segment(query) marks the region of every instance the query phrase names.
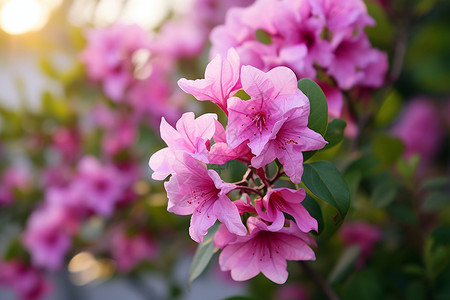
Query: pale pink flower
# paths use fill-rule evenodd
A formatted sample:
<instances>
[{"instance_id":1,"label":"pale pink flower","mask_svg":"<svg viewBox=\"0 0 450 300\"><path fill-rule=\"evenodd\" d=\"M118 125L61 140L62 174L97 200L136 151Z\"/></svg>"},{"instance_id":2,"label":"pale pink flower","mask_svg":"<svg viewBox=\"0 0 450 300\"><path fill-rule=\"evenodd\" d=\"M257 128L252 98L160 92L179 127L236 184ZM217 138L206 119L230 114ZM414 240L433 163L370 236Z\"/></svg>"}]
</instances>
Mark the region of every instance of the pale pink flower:
<instances>
[{"instance_id":1,"label":"pale pink flower","mask_svg":"<svg viewBox=\"0 0 450 300\"><path fill-rule=\"evenodd\" d=\"M111 249L112 257L116 262L118 270L122 272L128 272L137 266L140 262L156 258L157 252L157 247L154 241L145 233L140 233L127 234L124 228L119 227L112 230L111 245Z\"/></svg>"},{"instance_id":2,"label":"pale pink flower","mask_svg":"<svg viewBox=\"0 0 450 300\"><path fill-rule=\"evenodd\" d=\"M173 172L174 156L175 151L181 151L189 153L198 160L207 163L208 161L208 152L210 145L210 140L213 136L215 131L215 120L217 120L217 115L213 114L205 114L195 119L194 113L190 112L183 114L181 118L177 121L175 128L168 124L163 116L160 129L161 137L166 143L168 147L162 149L153 154L150 158L149 163L150 168L154 171L152 178L156 180L162 180Z\"/></svg>"},{"instance_id":3,"label":"pale pink flower","mask_svg":"<svg viewBox=\"0 0 450 300\"><path fill-rule=\"evenodd\" d=\"M255 276L261 272L268 278L278 284L282 284L287 280L288 274L286 269L287 265L287 260L315 260L315 255L313 249L308 245L315 244L313 238L306 233L302 232L292 221L288 220L288 227L284 227L278 231L270 231L267 225L260 219L253 217L249 217L247 221L247 226L249 230L249 234L245 236L238 236L229 232L225 226L220 226L214 240L215 245L223 250L219 257L219 263L222 271L227 271L231 270L231 275L234 280L240 281L247 280Z\"/></svg>"},{"instance_id":4,"label":"pale pink flower","mask_svg":"<svg viewBox=\"0 0 450 300\"><path fill-rule=\"evenodd\" d=\"M204 101L211 101L218 105L227 114L227 100L237 91L241 88L240 81L240 61L237 52L232 48L228 50L226 58L219 54L207 65L205 72L205 79L189 80L183 78L178 81L178 84L182 90L194 96L197 100Z\"/></svg>"},{"instance_id":5,"label":"pale pink flower","mask_svg":"<svg viewBox=\"0 0 450 300\"><path fill-rule=\"evenodd\" d=\"M362 268L364 265L366 260L371 256L374 246L381 240L382 236L381 230L377 227L368 223L363 221L358 221L360 222L347 223L343 225L339 232L339 236L344 240L345 245L350 246L355 245L360 247L360 255L356 263L357 268Z\"/></svg>"},{"instance_id":6,"label":"pale pink flower","mask_svg":"<svg viewBox=\"0 0 450 300\"><path fill-rule=\"evenodd\" d=\"M180 215L192 215L189 231L191 238L198 243L202 242L204 236L209 228L218 220L224 224L232 232L239 235L245 235L247 231L241 220L238 210L234 203L228 198L227 194L237 186L224 182L215 170L207 170L205 166L190 155L186 153L177 153L176 162L173 166L175 173L165 185L169 200L168 205L168 211Z\"/></svg>"},{"instance_id":7,"label":"pale pink flower","mask_svg":"<svg viewBox=\"0 0 450 300\"><path fill-rule=\"evenodd\" d=\"M260 217L264 220L273 223L268 228L269 230L274 231L280 230L285 224L285 219L284 212L290 215L294 218L297 225L301 231L306 232L313 230L318 231L318 225L317 220L315 220L303 206L301 203L304 199L306 195L305 191L303 189L295 190L284 188L277 189L270 189L263 199L259 199L257 202L256 209Z\"/></svg>"},{"instance_id":8,"label":"pale pink flower","mask_svg":"<svg viewBox=\"0 0 450 300\"><path fill-rule=\"evenodd\" d=\"M440 149L444 134L443 127L439 119L439 112L430 99L422 98L415 98L407 104L398 121L392 130L393 134L401 139L405 146L404 156L408 159L414 154L419 154L424 163L430 162Z\"/></svg>"},{"instance_id":9,"label":"pale pink flower","mask_svg":"<svg viewBox=\"0 0 450 300\"><path fill-rule=\"evenodd\" d=\"M6 205L10 205L14 200L14 194L15 190L23 191L29 188L31 182L30 175L26 169L17 167L9 167L4 170L0 178L0 206Z\"/></svg>"},{"instance_id":10,"label":"pale pink flower","mask_svg":"<svg viewBox=\"0 0 450 300\"><path fill-rule=\"evenodd\" d=\"M31 266L28 266L23 263L16 260L12 260L10 261L0 262L0 285L12 289L18 296L22 300L39 300L44 298L52 289L50 282L44 278L43 273Z\"/></svg>"}]
</instances>

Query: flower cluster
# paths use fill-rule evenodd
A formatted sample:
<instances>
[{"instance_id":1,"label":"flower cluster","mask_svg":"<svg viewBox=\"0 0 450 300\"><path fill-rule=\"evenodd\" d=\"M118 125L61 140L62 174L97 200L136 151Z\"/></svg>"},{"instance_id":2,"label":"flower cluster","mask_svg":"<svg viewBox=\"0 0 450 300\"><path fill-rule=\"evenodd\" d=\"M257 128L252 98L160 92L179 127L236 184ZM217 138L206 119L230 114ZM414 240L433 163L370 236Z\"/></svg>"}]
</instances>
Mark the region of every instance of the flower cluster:
<instances>
[{"instance_id":1,"label":"flower cluster","mask_svg":"<svg viewBox=\"0 0 450 300\"><path fill-rule=\"evenodd\" d=\"M368 15L366 7L362 0L341 1L327 0L297 0L293 1L259 0L247 8L232 8L228 11L225 24L217 26L211 33L211 40L213 45L212 54L224 53L230 48L235 48L242 59L243 64L248 64L266 71L276 66L288 66L296 73L299 78L306 77L315 79L323 89L327 96L330 114L335 117L340 117L343 104L343 98L340 91L356 87L378 87L382 85L388 67L386 54L372 47L363 27L375 25L373 19Z\"/></svg>"},{"instance_id":2,"label":"flower cluster","mask_svg":"<svg viewBox=\"0 0 450 300\"><path fill-rule=\"evenodd\" d=\"M239 56L234 49L230 49L225 57L218 54L207 66L204 79L193 80L181 79L178 83L181 88L201 101L210 100L219 106L228 117L226 127L222 125L215 114L206 114L196 118L192 112L185 113L173 128L163 118L161 124L161 137L168 145L151 156L149 164L153 171L153 179L162 180L171 175L165 186L169 201L167 211L182 215L192 215L189 232L192 239L200 243L207 232L218 220L222 223L215 237L215 245L223 250L219 260L222 270L230 270L234 280L247 280L261 272L274 282L283 283L287 280L286 260L312 260L316 257L309 245L315 245L314 240L307 234L312 230L318 231L318 223L302 205L305 195L304 189L275 188L274 184L283 173L289 176L292 183L300 183L303 171L303 159L302 152L321 149L326 143L321 135L307 127L310 108L309 100L297 87L297 79L293 71L286 67L278 67L266 72L251 66L241 65ZM214 169L208 169L208 165L222 165L231 160L239 160L249 167L241 182L226 183ZM272 178L267 171L267 166L277 159L280 166ZM240 194L240 199L232 201L228 194ZM247 100L234 96L239 91ZM286 220L285 214L292 216L293 220Z\"/></svg>"}]
</instances>

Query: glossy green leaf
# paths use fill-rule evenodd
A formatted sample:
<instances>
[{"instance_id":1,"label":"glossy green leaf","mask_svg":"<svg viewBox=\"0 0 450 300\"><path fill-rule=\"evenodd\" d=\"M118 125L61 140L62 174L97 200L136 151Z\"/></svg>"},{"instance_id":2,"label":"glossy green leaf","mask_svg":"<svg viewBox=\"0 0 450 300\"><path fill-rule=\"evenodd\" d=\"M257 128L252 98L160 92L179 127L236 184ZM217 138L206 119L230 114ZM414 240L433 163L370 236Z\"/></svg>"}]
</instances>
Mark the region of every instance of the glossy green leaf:
<instances>
[{"instance_id":1,"label":"glossy green leaf","mask_svg":"<svg viewBox=\"0 0 450 300\"><path fill-rule=\"evenodd\" d=\"M336 210L336 214L333 219L334 223L338 225L342 222L346 215L350 205L350 194L346 183L341 174L333 164L327 161L318 161L320 162L309 163L304 165L304 171L302 181L314 195L333 206Z\"/></svg>"},{"instance_id":2,"label":"glossy green leaf","mask_svg":"<svg viewBox=\"0 0 450 300\"><path fill-rule=\"evenodd\" d=\"M322 149L328 149L334 147L340 143L341 143L344 138L344 132L346 125L347 125L345 121L341 119L334 119L333 121L328 124L327 132L326 133L324 138L329 143Z\"/></svg>"},{"instance_id":3,"label":"glossy green leaf","mask_svg":"<svg viewBox=\"0 0 450 300\"><path fill-rule=\"evenodd\" d=\"M327 130L328 124L328 107L326 98L322 90L317 83L312 80L308 78L302 78L298 83L298 87L308 98L310 102L310 114L308 120L308 127L324 136Z\"/></svg>"},{"instance_id":4,"label":"glossy green leaf","mask_svg":"<svg viewBox=\"0 0 450 300\"><path fill-rule=\"evenodd\" d=\"M308 98L310 102L310 114L308 120L308 127L324 136L327 131L328 123L328 106L326 98L321 88L312 80L308 78L302 78L298 83L298 87ZM303 153L304 162L311 157L317 152L315 151L309 151Z\"/></svg>"},{"instance_id":5,"label":"glossy green leaf","mask_svg":"<svg viewBox=\"0 0 450 300\"><path fill-rule=\"evenodd\" d=\"M203 241L198 247L194 256L193 261L191 265L188 283L191 287L192 282L201 275L208 265L210 261L217 249L213 244L214 236L218 228L219 224L217 223L212 227L210 228L205 236Z\"/></svg>"},{"instance_id":6,"label":"glossy green leaf","mask_svg":"<svg viewBox=\"0 0 450 300\"><path fill-rule=\"evenodd\" d=\"M324 229L324 225L321 208L318 204L310 195L306 194L305 198L302 202L302 204L312 217L317 220L318 224L318 234L320 234L323 230Z\"/></svg>"}]
</instances>

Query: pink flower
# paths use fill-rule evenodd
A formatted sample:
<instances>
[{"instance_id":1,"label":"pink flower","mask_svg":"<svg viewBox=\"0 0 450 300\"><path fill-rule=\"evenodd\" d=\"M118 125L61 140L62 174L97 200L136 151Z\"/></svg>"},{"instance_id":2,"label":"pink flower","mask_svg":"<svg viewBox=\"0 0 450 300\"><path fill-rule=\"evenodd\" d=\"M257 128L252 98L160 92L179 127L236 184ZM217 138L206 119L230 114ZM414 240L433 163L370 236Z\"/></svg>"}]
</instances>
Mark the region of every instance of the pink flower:
<instances>
[{"instance_id":1,"label":"pink flower","mask_svg":"<svg viewBox=\"0 0 450 300\"><path fill-rule=\"evenodd\" d=\"M443 137L443 132L442 125L438 118L439 112L435 107L430 99L422 98L416 98L409 102L405 108L397 123L392 130L393 134L400 138L403 142L405 146L404 156L408 158L415 154L419 154L424 163L428 162L439 152Z\"/></svg>"},{"instance_id":2,"label":"pink flower","mask_svg":"<svg viewBox=\"0 0 450 300\"><path fill-rule=\"evenodd\" d=\"M283 213L286 213L292 216L295 220L295 222L301 231L306 232L313 230L318 231L318 223L303 206L301 203L304 199L306 194L303 189L295 190L284 188L277 189L270 189L264 198L257 201L256 209L259 215L263 220L273 222L268 228L268 230L275 231L279 230L285 225L285 217Z\"/></svg>"},{"instance_id":3,"label":"pink flower","mask_svg":"<svg viewBox=\"0 0 450 300\"><path fill-rule=\"evenodd\" d=\"M192 95L200 101L211 101L218 105L227 114L227 101L233 93L240 89L240 61L237 52L232 48L228 50L227 57L225 58L218 54L207 66L205 72L205 79L187 80L183 78L178 81L178 84L182 90Z\"/></svg>"},{"instance_id":4,"label":"pink flower","mask_svg":"<svg viewBox=\"0 0 450 300\"><path fill-rule=\"evenodd\" d=\"M192 215L189 231L191 238L196 242L201 243L208 229L218 220L226 225L229 231L239 235L245 235L247 231L241 220L237 207L234 204L226 195L235 188L235 184L225 183L214 170L208 170L202 164L186 153L179 153L176 158L176 162L173 166L175 173L165 185L169 200L168 207L168 211L180 215Z\"/></svg>"},{"instance_id":5,"label":"pink flower","mask_svg":"<svg viewBox=\"0 0 450 300\"><path fill-rule=\"evenodd\" d=\"M30 174L28 174L28 171L22 168L14 167L9 167L4 170L0 178L0 206L4 206L9 205L14 201L14 194L15 190L24 191L30 187Z\"/></svg>"},{"instance_id":6,"label":"pink flower","mask_svg":"<svg viewBox=\"0 0 450 300\"><path fill-rule=\"evenodd\" d=\"M244 91L252 98L249 100L242 100L236 97L230 98L228 102L229 117L227 131L227 141L230 147L234 148L240 145L244 141L248 140L248 144L253 154L257 155L261 153L265 145L269 140L276 122L280 120L283 114L290 109L307 102L306 98L297 87L297 80L294 73L286 67L279 67L265 73L251 66L242 66L241 79Z\"/></svg>"},{"instance_id":7,"label":"pink flower","mask_svg":"<svg viewBox=\"0 0 450 300\"><path fill-rule=\"evenodd\" d=\"M360 247L360 255L356 264L357 268L362 268L366 260L371 256L374 246L381 240L382 234L379 228L366 222L360 221L361 222L348 223L344 224L340 230L339 235L344 240L345 245L349 246L356 245Z\"/></svg>"},{"instance_id":8,"label":"pink flower","mask_svg":"<svg viewBox=\"0 0 450 300\"><path fill-rule=\"evenodd\" d=\"M71 234L67 225L71 217L70 212L62 206L48 204L43 207L33 212L27 223L26 229L23 235L23 245L29 250L34 265L46 268L53 271L61 268L63 263L64 258L72 243Z\"/></svg>"},{"instance_id":9,"label":"pink flower","mask_svg":"<svg viewBox=\"0 0 450 300\"><path fill-rule=\"evenodd\" d=\"M247 280L255 276L261 271L268 278L278 284L282 284L287 280L288 274L286 269L287 265L287 260L315 260L315 255L313 250L308 245L316 243L309 235L301 231L292 221L288 220L288 227L284 227L278 231L269 231L268 226L260 219L253 217L248 217L247 224L250 233L245 236L238 236L229 232L224 226L221 226L216 234L214 242L219 248L223 249L219 257L219 263L222 271L227 271L231 270L231 275L234 280L240 281Z\"/></svg>"},{"instance_id":10,"label":"pink flower","mask_svg":"<svg viewBox=\"0 0 450 300\"><path fill-rule=\"evenodd\" d=\"M71 188L77 190L81 193L85 206L89 208L98 214L105 216L111 215L116 204L124 193L126 180L118 171L114 166L110 165L102 166L96 158L87 156L78 163L78 174L74 182L72 183Z\"/></svg>"},{"instance_id":11,"label":"pink flower","mask_svg":"<svg viewBox=\"0 0 450 300\"><path fill-rule=\"evenodd\" d=\"M243 87L247 94L251 96L250 100L245 101L234 97L229 99L229 123L227 129L227 142L232 149L248 139L248 145L255 157L250 161L253 167L260 168L278 158L283 165L286 173L294 183L300 182L303 171L303 156L300 152L321 149L326 143L322 136L307 127L309 114L309 102L305 95L297 88L297 81L295 75L290 69L283 67L278 67L266 73L262 72L251 66L243 66L241 78Z\"/></svg>"},{"instance_id":12,"label":"pink flower","mask_svg":"<svg viewBox=\"0 0 450 300\"><path fill-rule=\"evenodd\" d=\"M176 129L169 125L163 116L160 129L161 137L166 143L168 147L162 149L153 154L150 158L149 163L150 168L154 171L152 178L156 180L162 180L173 172L174 156L175 151L181 151L189 153L195 158L203 162L208 162L208 152L210 145L210 140L213 136L215 131L215 121L218 117L214 114L205 114L195 119L194 113L190 112L183 114L176 124Z\"/></svg>"},{"instance_id":13,"label":"pink flower","mask_svg":"<svg viewBox=\"0 0 450 300\"><path fill-rule=\"evenodd\" d=\"M13 289L20 299L25 300L37 300L42 299L52 290L51 284L46 280L41 272L31 266L27 266L21 262L14 260L0 263L0 286L4 286Z\"/></svg>"},{"instance_id":14,"label":"pink flower","mask_svg":"<svg viewBox=\"0 0 450 300\"><path fill-rule=\"evenodd\" d=\"M151 240L149 236L143 233L127 234L124 230L124 228L119 227L112 231L111 246L112 255L117 264L118 271L125 272L130 271L142 261L156 258L157 251L156 244Z\"/></svg>"},{"instance_id":15,"label":"pink flower","mask_svg":"<svg viewBox=\"0 0 450 300\"><path fill-rule=\"evenodd\" d=\"M135 67L132 59L134 54L141 49L149 49L150 45L150 41L148 33L137 25L129 25L117 24L107 28L94 29L88 30L86 35L87 41L87 46L84 50L81 56L82 61L86 64L88 75L92 80L103 81L103 87L106 95L115 101L121 101L125 91L135 80L133 74Z\"/></svg>"},{"instance_id":16,"label":"pink flower","mask_svg":"<svg viewBox=\"0 0 450 300\"><path fill-rule=\"evenodd\" d=\"M53 135L53 144L62 154L64 159L72 160L77 157L80 152L81 148L81 138L79 134L76 130L67 128L59 128Z\"/></svg>"}]
</instances>

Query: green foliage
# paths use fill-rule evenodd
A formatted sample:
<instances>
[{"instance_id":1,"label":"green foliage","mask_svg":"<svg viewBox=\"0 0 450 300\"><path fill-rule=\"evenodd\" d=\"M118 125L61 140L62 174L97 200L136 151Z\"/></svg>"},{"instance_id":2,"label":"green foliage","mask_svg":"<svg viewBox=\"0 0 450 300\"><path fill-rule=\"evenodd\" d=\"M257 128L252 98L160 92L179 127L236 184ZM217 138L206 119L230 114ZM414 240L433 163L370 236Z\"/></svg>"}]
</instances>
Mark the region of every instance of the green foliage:
<instances>
[{"instance_id":1,"label":"green foliage","mask_svg":"<svg viewBox=\"0 0 450 300\"><path fill-rule=\"evenodd\" d=\"M324 150L332 148L338 145L343 141L344 137L344 132L346 125L347 125L345 121L341 119L333 119L328 125L328 127L325 135L324 138L328 143L323 149Z\"/></svg>"},{"instance_id":2,"label":"green foliage","mask_svg":"<svg viewBox=\"0 0 450 300\"><path fill-rule=\"evenodd\" d=\"M310 102L310 114L308 120L308 128L309 128L319 133L323 136L326 134L328 126L328 106L327 101L323 92L319 86L312 80L308 78L302 78L298 83L298 87L308 98ZM316 151L309 151L303 153L304 161L308 160L309 158L313 156Z\"/></svg>"},{"instance_id":3,"label":"green foliage","mask_svg":"<svg viewBox=\"0 0 450 300\"><path fill-rule=\"evenodd\" d=\"M192 282L201 275L208 265L215 252L218 250L213 243L215 234L220 224L216 223L213 227L210 228L205 236L203 241L198 247L195 254L191 265L188 283L191 287Z\"/></svg>"},{"instance_id":4,"label":"green foliage","mask_svg":"<svg viewBox=\"0 0 450 300\"><path fill-rule=\"evenodd\" d=\"M306 190L316 201L320 201L319 204L321 206L324 219L324 226L327 230L330 233L334 232L342 223L348 211L350 204L350 194L346 183L340 172L336 168L333 164L327 161L322 161L318 162L310 163L304 165L304 170L302 183Z\"/></svg>"}]
</instances>

